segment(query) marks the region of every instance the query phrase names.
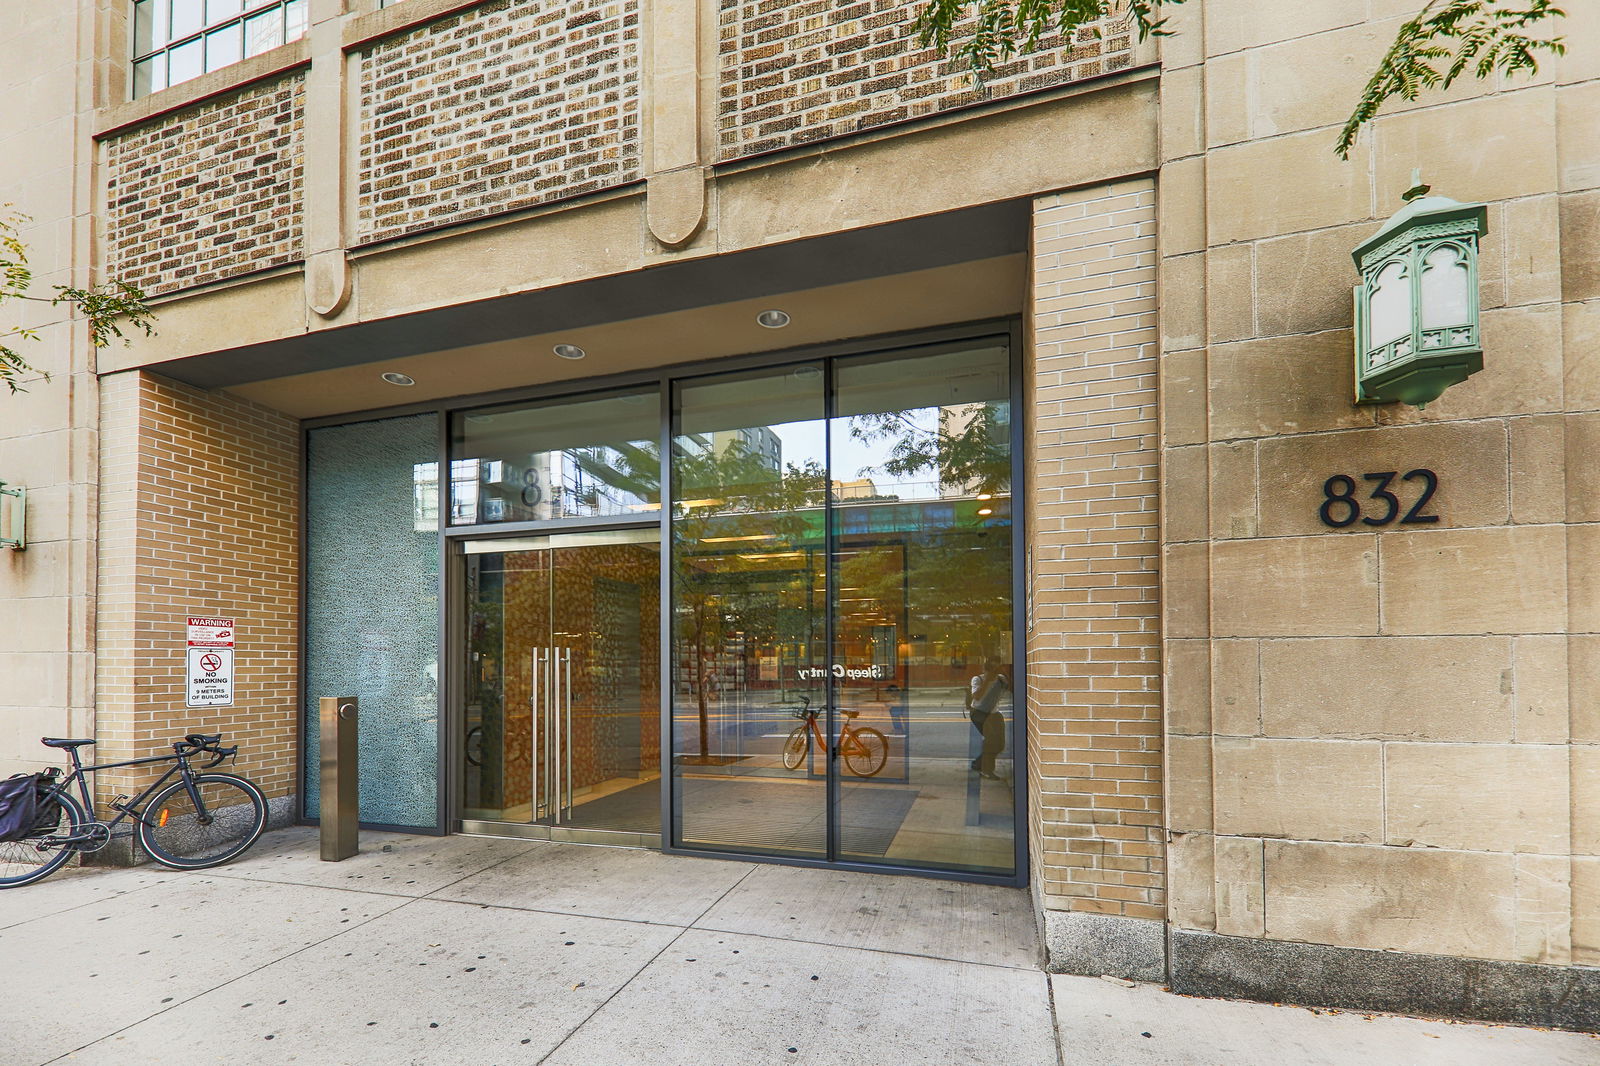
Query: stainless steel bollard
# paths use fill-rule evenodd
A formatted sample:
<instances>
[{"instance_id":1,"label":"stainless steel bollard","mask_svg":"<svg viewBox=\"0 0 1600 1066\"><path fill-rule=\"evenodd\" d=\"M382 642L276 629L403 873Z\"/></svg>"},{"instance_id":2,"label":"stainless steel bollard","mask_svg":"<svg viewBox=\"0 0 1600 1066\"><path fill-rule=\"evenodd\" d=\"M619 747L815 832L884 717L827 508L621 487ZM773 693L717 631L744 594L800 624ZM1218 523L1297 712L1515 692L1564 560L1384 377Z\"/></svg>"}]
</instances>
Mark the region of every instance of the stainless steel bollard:
<instances>
[{"instance_id":1,"label":"stainless steel bollard","mask_svg":"<svg viewBox=\"0 0 1600 1066\"><path fill-rule=\"evenodd\" d=\"M321 860L340 861L358 853L359 803L359 774L357 742L359 721L357 697L321 697L320 702L320 824Z\"/></svg>"}]
</instances>

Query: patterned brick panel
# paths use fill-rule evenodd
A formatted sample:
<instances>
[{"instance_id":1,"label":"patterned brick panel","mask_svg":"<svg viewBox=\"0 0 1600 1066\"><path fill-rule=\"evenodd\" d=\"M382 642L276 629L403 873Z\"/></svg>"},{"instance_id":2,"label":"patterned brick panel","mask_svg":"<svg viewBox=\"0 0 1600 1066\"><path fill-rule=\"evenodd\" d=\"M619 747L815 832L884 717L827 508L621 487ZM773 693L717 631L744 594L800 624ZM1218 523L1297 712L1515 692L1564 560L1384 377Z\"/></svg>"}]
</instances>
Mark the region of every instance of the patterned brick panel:
<instances>
[{"instance_id":1,"label":"patterned brick panel","mask_svg":"<svg viewBox=\"0 0 1600 1066\"><path fill-rule=\"evenodd\" d=\"M1029 541L1033 591L1028 638L1030 759L1039 776L1032 839L1037 890L1044 907L1159 920L1165 916L1160 665L1155 189L1148 179L1045 197L1035 202L1030 475L1034 498Z\"/></svg>"},{"instance_id":2,"label":"patterned brick panel","mask_svg":"<svg viewBox=\"0 0 1600 1066\"><path fill-rule=\"evenodd\" d=\"M611 187L640 178L639 95L639 12L636 0L579 0L566 4L536 4L495 1L375 44L360 53L359 238L370 241Z\"/></svg>"},{"instance_id":3,"label":"patterned brick panel","mask_svg":"<svg viewBox=\"0 0 1600 1066\"><path fill-rule=\"evenodd\" d=\"M185 732L218 732L241 747L237 768L275 798L295 792L298 659L300 436L298 422L265 407L134 371L105 378L102 393L101 527L97 755L103 762L159 754ZM185 620L188 615L235 617L237 624L234 706L190 709L185 706ZM99 790L133 792L153 778L148 769L135 768L98 775Z\"/></svg>"},{"instance_id":4,"label":"patterned brick panel","mask_svg":"<svg viewBox=\"0 0 1600 1066\"><path fill-rule=\"evenodd\" d=\"M1058 34L1044 38L1035 52L1003 64L979 87L960 61L941 61L933 50L919 47L912 24L920 5L893 0L722 0L720 22L719 152L722 159L732 159L907 120L963 106L1051 87L1125 68L1131 63L1132 45L1127 23L1120 19L1100 24L1099 38L1086 26L1069 45Z\"/></svg>"},{"instance_id":5,"label":"patterned brick panel","mask_svg":"<svg viewBox=\"0 0 1600 1066\"><path fill-rule=\"evenodd\" d=\"M108 269L111 274L157 295L303 259L302 224L304 77L297 73L166 116L109 139L106 146L108 185Z\"/></svg>"}]
</instances>

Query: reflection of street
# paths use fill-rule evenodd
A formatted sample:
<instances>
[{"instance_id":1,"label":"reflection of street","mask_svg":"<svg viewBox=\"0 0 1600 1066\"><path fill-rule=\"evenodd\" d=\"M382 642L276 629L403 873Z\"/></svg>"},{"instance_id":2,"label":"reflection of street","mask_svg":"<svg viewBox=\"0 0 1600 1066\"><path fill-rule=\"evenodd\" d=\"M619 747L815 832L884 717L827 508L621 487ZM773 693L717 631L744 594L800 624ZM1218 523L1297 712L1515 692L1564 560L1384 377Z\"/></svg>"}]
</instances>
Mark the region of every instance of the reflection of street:
<instances>
[{"instance_id":1,"label":"reflection of street","mask_svg":"<svg viewBox=\"0 0 1600 1066\"><path fill-rule=\"evenodd\" d=\"M889 745L884 770L866 779L839 769L838 839L842 854L868 860L1004 870L1012 864L1015 787L1010 748L996 761L997 777L982 779L973 765L982 742L966 711L963 689L944 688L914 693L897 703L861 700L846 704L861 715L852 722L882 731ZM685 830L691 842L701 840L809 854L824 846L827 815L826 763L808 747L803 764L787 769L782 747L802 719L793 716L794 704L775 704L767 692L748 700L714 700L706 713L712 759L699 760L700 723L695 702L679 696L675 762L685 797ZM1010 721L1011 708L1008 702L1000 707Z\"/></svg>"},{"instance_id":2,"label":"reflection of street","mask_svg":"<svg viewBox=\"0 0 1600 1066\"><path fill-rule=\"evenodd\" d=\"M844 706L860 713L854 724L874 728L890 739L891 770L895 758L971 758L966 754L973 729L965 710L962 691L946 689L936 693L916 694L910 700L910 706L885 702L851 702ZM733 699L713 700L706 713L712 755L724 757L776 754L798 721L790 704L774 704L765 698L745 701ZM700 723L694 701L680 697L678 704L676 747L680 753L698 752ZM1001 708L1010 719L1010 707Z\"/></svg>"}]
</instances>

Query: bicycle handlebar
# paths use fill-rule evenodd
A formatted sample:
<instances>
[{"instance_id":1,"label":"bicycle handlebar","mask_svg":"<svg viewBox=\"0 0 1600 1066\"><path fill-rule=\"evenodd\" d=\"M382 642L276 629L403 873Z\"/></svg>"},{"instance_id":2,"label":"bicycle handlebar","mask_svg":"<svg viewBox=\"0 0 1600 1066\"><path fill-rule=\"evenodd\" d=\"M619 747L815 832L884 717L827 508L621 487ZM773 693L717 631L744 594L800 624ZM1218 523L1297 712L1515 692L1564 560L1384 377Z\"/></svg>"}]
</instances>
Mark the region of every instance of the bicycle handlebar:
<instances>
[{"instance_id":1,"label":"bicycle handlebar","mask_svg":"<svg viewBox=\"0 0 1600 1066\"><path fill-rule=\"evenodd\" d=\"M183 741L174 744L174 749L181 754L196 754L206 751L214 756L203 768L209 768L217 766L226 759L235 755L238 750L237 746L225 748L220 747L221 735L188 734ZM191 750L185 751L186 747Z\"/></svg>"}]
</instances>

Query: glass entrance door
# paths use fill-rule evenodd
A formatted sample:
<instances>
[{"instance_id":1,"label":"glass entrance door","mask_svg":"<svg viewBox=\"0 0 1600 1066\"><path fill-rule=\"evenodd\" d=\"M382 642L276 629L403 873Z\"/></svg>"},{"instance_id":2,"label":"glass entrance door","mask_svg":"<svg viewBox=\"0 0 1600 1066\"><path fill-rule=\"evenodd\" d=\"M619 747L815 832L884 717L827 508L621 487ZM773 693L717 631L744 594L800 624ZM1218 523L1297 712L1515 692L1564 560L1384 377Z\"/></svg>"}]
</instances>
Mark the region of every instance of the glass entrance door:
<instances>
[{"instance_id":1,"label":"glass entrance door","mask_svg":"<svg viewBox=\"0 0 1600 1066\"><path fill-rule=\"evenodd\" d=\"M542 836L577 838L596 831L634 835L629 842L655 845L659 840L659 535L653 530L621 530L530 538L469 541L463 545L464 640L462 737L463 821L542 826Z\"/></svg>"}]
</instances>

